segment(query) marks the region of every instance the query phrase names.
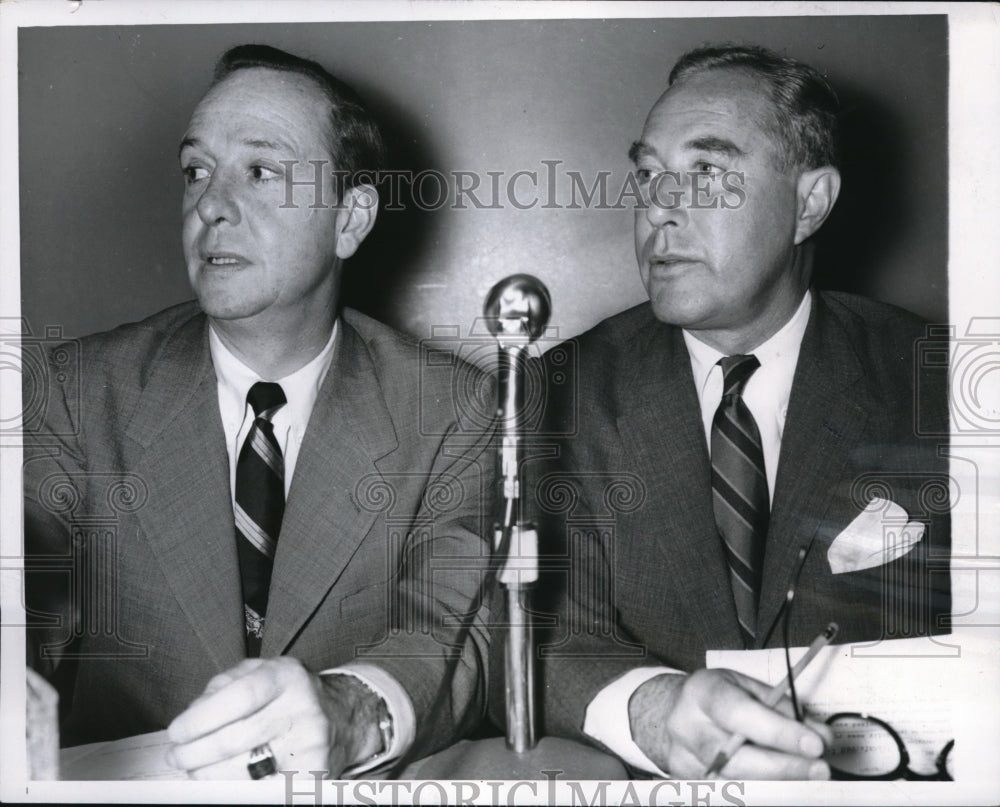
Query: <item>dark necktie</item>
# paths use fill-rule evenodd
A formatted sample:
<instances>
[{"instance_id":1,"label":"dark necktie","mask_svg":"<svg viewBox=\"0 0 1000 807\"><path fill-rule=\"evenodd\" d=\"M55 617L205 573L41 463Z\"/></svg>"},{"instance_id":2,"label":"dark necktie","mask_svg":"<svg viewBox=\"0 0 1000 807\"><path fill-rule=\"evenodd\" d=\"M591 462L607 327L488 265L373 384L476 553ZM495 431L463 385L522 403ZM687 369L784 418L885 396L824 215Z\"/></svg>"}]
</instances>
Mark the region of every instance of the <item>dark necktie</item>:
<instances>
[{"instance_id":1,"label":"dark necktie","mask_svg":"<svg viewBox=\"0 0 1000 807\"><path fill-rule=\"evenodd\" d=\"M755 639L758 601L765 543L769 518L769 499L761 439L755 420L742 398L742 391L748 379L760 365L754 355L736 355L719 360L724 375L722 399L714 417L711 433L712 481L714 513L726 555L735 604L746 647L752 647Z\"/></svg>"},{"instance_id":2,"label":"dark necktie","mask_svg":"<svg viewBox=\"0 0 1000 807\"><path fill-rule=\"evenodd\" d=\"M234 511L245 615L247 657L259 657L263 633L273 561L284 510L284 463L280 448L274 434L271 418L286 401L282 388L276 383L257 382L248 391L247 400L256 416L241 450L236 467Z\"/></svg>"}]
</instances>

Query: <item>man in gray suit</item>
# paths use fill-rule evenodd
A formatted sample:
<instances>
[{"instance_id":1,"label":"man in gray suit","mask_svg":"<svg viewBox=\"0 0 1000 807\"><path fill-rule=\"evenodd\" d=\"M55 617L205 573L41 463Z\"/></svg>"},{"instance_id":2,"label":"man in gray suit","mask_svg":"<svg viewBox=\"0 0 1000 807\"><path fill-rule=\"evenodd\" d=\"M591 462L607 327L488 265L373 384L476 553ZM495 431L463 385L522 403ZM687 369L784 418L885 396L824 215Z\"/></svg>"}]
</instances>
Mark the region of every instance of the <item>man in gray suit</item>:
<instances>
[{"instance_id":1,"label":"man in gray suit","mask_svg":"<svg viewBox=\"0 0 1000 807\"><path fill-rule=\"evenodd\" d=\"M761 702L768 688L730 670L703 670L706 650L781 647L784 615L792 644L806 645L831 621L839 622L842 641L876 640L944 631L949 610L947 470L935 440L920 438L918 419L930 434L947 433L946 393L939 379L916 368L915 349L925 325L908 312L864 298L810 288L809 240L833 209L841 185L832 141L837 99L821 75L806 65L754 47L708 47L680 58L630 154L646 203L635 216L635 250L649 302L612 317L577 339L576 373L567 378L566 350L546 355L551 377L547 429L563 438L555 466L540 473L537 501L541 514L556 523L545 535L563 539L555 558L575 558L560 606L559 628L543 642L545 730L599 741L636 767L681 778L702 777L732 734L749 739L715 775L731 778L827 778L827 728L793 720L787 699L772 710ZM848 557L851 538L865 545L864 560ZM797 575L798 583L790 614L786 594Z\"/></svg>"},{"instance_id":2,"label":"man in gray suit","mask_svg":"<svg viewBox=\"0 0 1000 807\"><path fill-rule=\"evenodd\" d=\"M362 773L410 752L429 753L451 743L483 713L486 636L480 623L458 647L461 619L472 612L488 549L481 519L494 485L489 436L465 424L452 392L452 369L427 362L417 344L339 303L341 267L369 234L379 205L375 188L351 178L380 168L381 135L356 94L316 64L264 46L240 46L221 57L212 86L193 113L179 153L183 181L183 244L189 278L199 301L168 308L144 321L82 339L78 366L65 368L53 350L47 386L31 393L44 396L45 420L25 448L26 550L33 562L70 560L72 580L36 569L28 576L28 602L51 626L30 631L29 662L62 683L64 746L168 728L172 764L197 778L259 778L284 770Z\"/></svg>"}]
</instances>

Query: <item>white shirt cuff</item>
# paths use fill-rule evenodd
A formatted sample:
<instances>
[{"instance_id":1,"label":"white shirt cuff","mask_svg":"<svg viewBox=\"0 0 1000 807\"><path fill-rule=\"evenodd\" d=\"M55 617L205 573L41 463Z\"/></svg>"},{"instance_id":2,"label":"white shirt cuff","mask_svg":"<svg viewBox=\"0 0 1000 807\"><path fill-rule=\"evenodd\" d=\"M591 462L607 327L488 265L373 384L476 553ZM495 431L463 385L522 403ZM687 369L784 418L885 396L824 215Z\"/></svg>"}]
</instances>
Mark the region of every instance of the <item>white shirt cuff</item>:
<instances>
[{"instance_id":1,"label":"white shirt cuff","mask_svg":"<svg viewBox=\"0 0 1000 807\"><path fill-rule=\"evenodd\" d=\"M378 666L361 663L350 663L346 665L321 671L320 675L341 674L353 676L382 698L386 705L388 713L393 722L392 739L389 748L369 759L345 770L342 775L346 777L354 777L383 766L399 758L408 751L415 738L416 719L411 699L400 683L390 674Z\"/></svg>"},{"instance_id":2,"label":"white shirt cuff","mask_svg":"<svg viewBox=\"0 0 1000 807\"><path fill-rule=\"evenodd\" d=\"M605 686L587 706L583 730L588 736L598 741L631 766L667 778L668 774L657 767L646 755L633 740L629 718L629 701L637 689L648 680L664 673L679 674L679 671L666 667L642 667L631 670Z\"/></svg>"}]
</instances>

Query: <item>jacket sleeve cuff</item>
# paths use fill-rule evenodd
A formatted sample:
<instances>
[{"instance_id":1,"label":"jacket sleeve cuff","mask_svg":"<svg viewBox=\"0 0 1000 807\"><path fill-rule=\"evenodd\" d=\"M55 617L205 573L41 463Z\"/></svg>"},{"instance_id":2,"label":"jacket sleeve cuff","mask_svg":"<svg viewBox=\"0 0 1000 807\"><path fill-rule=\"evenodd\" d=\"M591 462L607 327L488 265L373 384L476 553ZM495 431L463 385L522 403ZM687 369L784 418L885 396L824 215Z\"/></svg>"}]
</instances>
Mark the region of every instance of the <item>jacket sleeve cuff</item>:
<instances>
[{"instance_id":1,"label":"jacket sleeve cuff","mask_svg":"<svg viewBox=\"0 0 1000 807\"><path fill-rule=\"evenodd\" d=\"M349 675L358 679L381 698L385 704L392 723L392 739L389 746L371 758L348 768L343 773L344 777L355 777L385 766L397 760L408 751L415 739L416 719L411 699L400 683L390 674L376 665L360 663L351 663L322 671L320 675L340 674Z\"/></svg>"},{"instance_id":2,"label":"jacket sleeve cuff","mask_svg":"<svg viewBox=\"0 0 1000 807\"><path fill-rule=\"evenodd\" d=\"M668 774L657 767L646 755L633 740L629 718L629 701L636 690L648 680L664 673L676 674L680 671L665 667L642 667L631 670L605 686L587 706L583 729L586 735L599 742L632 767L667 778Z\"/></svg>"}]
</instances>

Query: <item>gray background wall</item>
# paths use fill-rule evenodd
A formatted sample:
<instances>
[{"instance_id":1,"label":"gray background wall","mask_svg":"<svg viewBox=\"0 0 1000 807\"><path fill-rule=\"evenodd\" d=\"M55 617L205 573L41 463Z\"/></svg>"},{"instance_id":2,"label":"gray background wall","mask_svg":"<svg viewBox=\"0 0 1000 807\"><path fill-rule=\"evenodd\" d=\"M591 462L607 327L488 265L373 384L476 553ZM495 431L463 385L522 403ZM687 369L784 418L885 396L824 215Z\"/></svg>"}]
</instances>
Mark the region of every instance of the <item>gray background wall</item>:
<instances>
[{"instance_id":1,"label":"gray background wall","mask_svg":"<svg viewBox=\"0 0 1000 807\"><path fill-rule=\"evenodd\" d=\"M35 334L53 324L72 337L137 319L190 296L180 252L180 176L175 153L191 111L205 89L216 57L234 43L263 42L317 59L364 94L386 129L397 169L478 172L538 171L545 192L544 160L559 160L555 208L534 208L406 210L383 213L368 243L348 267L347 301L418 337L429 336L433 325L453 325L467 334L492 283L512 272L533 272L551 288L559 336L570 336L644 298L632 250L632 210L569 209L569 171L580 171L588 185L606 169L613 199L629 168L625 154L679 54L706 41L753 41L808 61L828 74L845 104L845 190L818 243L817 280L823 286L862 292L943 321L947 314L947 20L940 16L659 20L660 19L22 28L19 33L22 310ZM527 200L528 182L517 186Z\"/></svg>"}]
</instances>

